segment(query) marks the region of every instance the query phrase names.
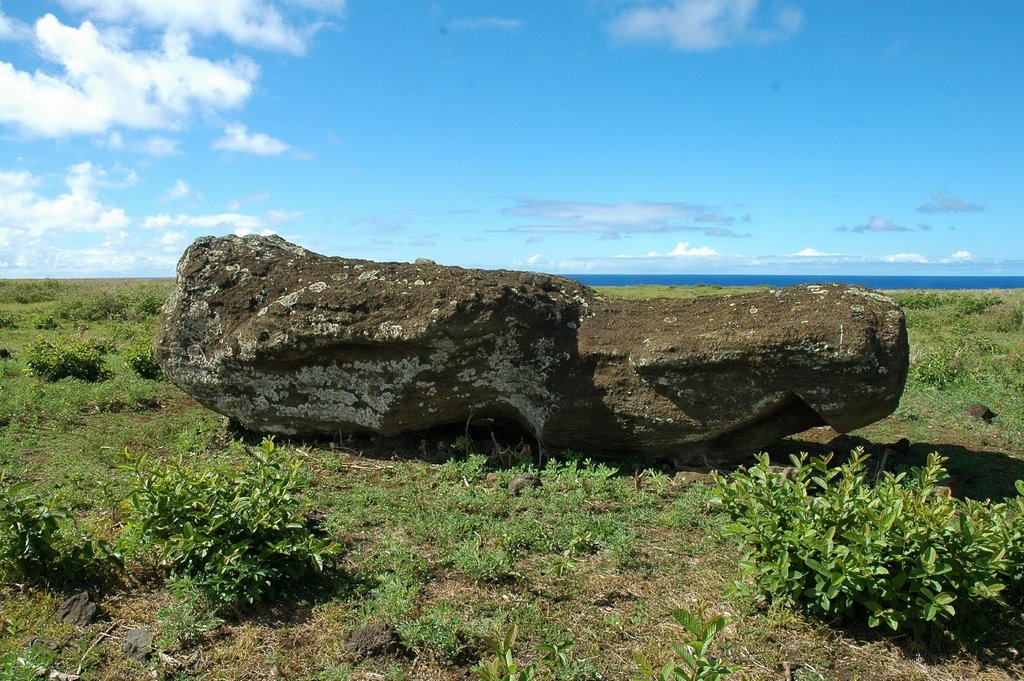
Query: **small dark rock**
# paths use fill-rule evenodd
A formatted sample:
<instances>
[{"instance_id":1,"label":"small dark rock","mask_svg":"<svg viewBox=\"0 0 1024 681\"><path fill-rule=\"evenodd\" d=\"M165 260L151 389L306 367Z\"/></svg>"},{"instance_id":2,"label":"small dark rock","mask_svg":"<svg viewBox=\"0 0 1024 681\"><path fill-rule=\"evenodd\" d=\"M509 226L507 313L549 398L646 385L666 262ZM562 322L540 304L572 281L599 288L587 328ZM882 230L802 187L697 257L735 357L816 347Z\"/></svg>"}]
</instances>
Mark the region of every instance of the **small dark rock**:
<instances>
[{"instance_id":1,"label":"small dark rock","mask_svg":"<svg viewBox=\"0 0 1024 681\"><path fill-rule=\"evenodd\" d=\"M687 488L696 484L706 484L712 482L710 475L706 473L697 471L680 471L675 473L672 479L673 484L683 488Z\"/></svg>"},{"instance_id":2,"label":"small dark rock","mask_svg":"<svg viewBox=\"0 0 1024 681\"><path fill-rule=\"evenodd\" d=\"M11 354L9 350L5 348L0 348L0 359L7 359L11 358Z\"/></svg>"},{"instance_id":3,"label":"small dark rock","mask_svg":"<svg viewBox=\"0 0 1024 681\"><path fill-rule=\"evenodd\" d=\"M907 438L904 437L889 446L891 449L900 454L906 454L910 452L911 448L911 441Z\"/></svg>"},{"instance_id":4,"label":"small dark rock","mask_svg":"<svg viewBox=\"0 0 1024 681\"><path fill-rule=\"evenodd\" d=\"M314 536L320 538L326 537L328 531L323 527L328 517L324 513L317 511L312 511L305 516L305 528Z\"/></svg>"},{"instance_id":5,"label":"small dark rock","mask_svg":"<svg viewBox=\"0 0 1024 681\"><path fill-rule=\"evenodd\" d=\"M147 661L153 652L152 646L154 638L154 634L144 629L135 628L128 631L125 635L123 646L123 650L126 656L141 662Z\"/></svg>"},{"instance_id":6,"label":"small dark rock","mask_svg":"<svg viewBox=\"0 0 1024 681\"><path fill-rule=\"evenodd\" d=\"M990 422L997 416L989 407L979 403L969 404L963 412L968 416L975 419Z\"/></svg>"},{"instance_id":7,"label":"small dark rock","mask_svg":"<svg viewBox=\"0 0 1024 681\"><path fill-rule=\"evenodd\" d=\"M82 591L66 599L58 608L56 614L57 618L63 622L70 623L80 627L88 626L96 617L98 610L98 604L90 601L88 592Z\"/></svg>"},{"instance_id":8,"label":"small dark rock","mask_svg":"<svg viewBox=\"0 0 1024 681\"><path fill-rule=\"evenodd\" d=\"M399 640L395 631L387 623L372 621L354 632L343 647L343 654L348 659L359 660L371 657L383 656L396 651L399 645Z\"/></svg>"},{"instance_id":9,"label":"small dark rock","mask_svg":"<svg viewBox=\"0 0 1024 681\"><path fill-rule=\"evenodd\" d=\"M520 494L524 489L531 488L537 488L543 486L539 476L533 473L524 473L512 479L508 486L508 492L511 497Z\"/></svg>"}]
</instances>

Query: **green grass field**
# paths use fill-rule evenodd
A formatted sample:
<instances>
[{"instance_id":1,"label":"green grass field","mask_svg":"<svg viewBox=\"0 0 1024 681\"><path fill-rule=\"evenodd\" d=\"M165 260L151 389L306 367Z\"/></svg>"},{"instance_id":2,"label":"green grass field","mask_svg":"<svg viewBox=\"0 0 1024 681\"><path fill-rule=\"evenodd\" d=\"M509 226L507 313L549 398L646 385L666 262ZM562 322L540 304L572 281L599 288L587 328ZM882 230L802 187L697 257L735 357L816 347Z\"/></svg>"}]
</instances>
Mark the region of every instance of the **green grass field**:
<instances>
[{"instance_id":1,"label":"green grass field","mask_svg":"<svg viewBox=\"0 0 1024 681\"><path fill-rule=\"evenodd\" d=\"M16 659L87 679L252 679L475 679L480 661L495 658L486 640L516 627L515 661L538 664L537 680L632 679L637 675L636 651L657 663L668 662L685 632L671 614L679 606L730 618L711 649L716 656L740 667L729 679L869 680L900 679L1012 679L1024 676L1022 617L1011 615L946 635L920 638L810 617L793 608L758 604L729 590L738 573L739 545L723 533L725 519L713 504L707 477L698 472L668 472L588 461L585 453L553 453L542 462L525 458L514 441L496 443L482 433L452 430L394 439L348 438L328 443L277 443L302 464L307 487L300 503L325 537L341 548L321 573L279 585L277 595L264 602L214 610L186 580L172 579L145 548L125 553L123 569L49 583L0 572L0 678L31 678L35 671ZM76 530L115 543L132 519L126 499L134 484L125 451L158 467L165 462L242 464L244 448L225 427L221 417L201 407L167 381L141 378L129 366L133 344L154 334L157 309L174 284L168 281L0 281L0 344L12 357L0 360L0 468L9 484L28 480L32 491L69 509ZM905 291L892 293L906 309L912 353L911 375L898 411L856 434L878 460L886 444L909 437L911 451L889 465L898 471L923 463L930 451L946 455L954 494L980 500L1009 498L1024 475L1024 291L947 292ZM32 374L26 357L39 339L85 339L104 353L105 380L44 380ZM101 604L101 617L84 628L57 621L53 614L64 596L86 587ZM387 622L401 644L382 654L359 659L345 645L368 622ZM777 458L794 451L824 452L836 432L814 428L772 448ZM721 287L601 289L601 293L632 298L727 294ZM133 627L153 632L158 653L142 664L122 652L123 637ZM544 485L511 497L505 489L512 478L528 469L538 473ZM983 403L998 415L988 423L964 414L971 403Z\"/></svg>"}]
</instances>

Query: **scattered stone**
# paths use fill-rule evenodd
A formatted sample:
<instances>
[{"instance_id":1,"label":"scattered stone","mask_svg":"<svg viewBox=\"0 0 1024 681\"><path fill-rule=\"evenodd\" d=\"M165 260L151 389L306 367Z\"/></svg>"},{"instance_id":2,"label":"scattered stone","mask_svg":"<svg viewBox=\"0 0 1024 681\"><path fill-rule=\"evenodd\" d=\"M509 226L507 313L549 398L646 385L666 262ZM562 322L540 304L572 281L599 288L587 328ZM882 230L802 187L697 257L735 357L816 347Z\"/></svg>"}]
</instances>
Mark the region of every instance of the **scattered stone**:
<instances>
[{"instance_id":1,"label":"scattered stone","mask_svg":"<svg viewBox=\"0 0 1024 681\"><path fill-rule=\"evenodd\" d=\"M152 654L153 650L152 646L154 638L154 634L144 629L136 628L126 632L123 644L123 650L126 656L141 662L146 662Z\"/></svg>"},{"instance_id":2,"label":"scattered stone","mask_svg":"<svg viewBox=\"0 0 1024 681\"><path fill-rule=\"evenodd\" d=\"M969 405L965 408L964 413L968 416L975 419L984 421L987 423L992 421L997 415L988 407L979 403L974 403Z\"/></svg>"},{"instance_id":3,"label":"scattered stone","mask_svg":"<svg viewBox=\"0 0 1024 681\"><path fill-rule=\"evenodd\" d=\"M10 351L6 348L0 348L0 359L10 359L11 355Z\"/></svg>"},{"instance_id":4,"label":"scattered stone","mask_svg":"<svg viewBox=\"0 0 1024 681\"><path fill-rule=\"evenodd\" d=\"M685 489L696 484L710 484L712 481L710 476L706 473L698 471L689 471L680 471L676 472L672 479L673 484Z\"/></svg>"},{"instance_id":5,"label":"scattered stone","mask_svg":"<svg viewBox=\"0 0 1024 681\"><path fill-rule=\"evenodd\" d=\"M508 492L511 497L519 494L525 489L530 488L538 488L542 486L542 482L539 476L533 473L524 473L513 478L509 483L508 488Z\"/></svg>"},{"instance_id":6,"label":"scattered stone","mask_svg":"<svg viewBox=\"0 0 1024 681\"><path fill-rule=\"evenodd\" d=\"M438 264L433 260L425 258L417 258L414 264L418 266L435 266Z\"/></svg>"},{"instance_id":7,"label":"scattered stone","mask_svg":"<svg viewBox=\"0 0 1024 681\"><path fill-rule=\"evenodd\" d=\"M767 469L768 473L780 475L785 479L796 479L797 475L797 468L793 466L770 465Z\"/></svg>"},{"instance_id":8,"label":"scattered stone","mask_svg":"<svg viewBox=\"0 0 1024 681\"><path fill-rule=\"evenodd\" d=\"M900 454L906 454L910 452L912 444L909 439L904 437L899 439L894 443L890 445L890 449L891 449Z\"/></svg>"},{"instance_id":9,"label":"scattered stone","mask_svg":"<svg viewBox=\"0 0 1024 681\"><path fill-rule=\"evenodd\" d=\"M87 626L93 622L98 612L98 604L90 600L88 592L82 591L66 599L57 609L56 616L60 621L82 627Z\"/></svg>"},{"instance_id":10,"label":"scattered stone","mask_svg":"<svg viewBox=\"0 0 1024 681\"><path fill-rule=\"evenodd\" d=\"M784 436L826 424L844 433L888 416L898 404L907 374L909 354L903 312L892 299L864 288L842 284L796 286L772 291L680 299L630 300L607 298L574 280L528 272L472 270L431 264L386 263L320 256L277 237L201 237L188 248L178 264L176 288L162 310L155 354L166 375L195 399L256 433L332 438L339 432L393 436L482 417L518 425L549 450L573 449L598 458L632 456L649 461L669 460L677 467L727 466L749 460L750 455Z\"/></svg>"},{"instance_id":11,"label":"scattered stone","mask_svg":"<svg viewBox=\"0 0 1024 681\"><path fill-rule=\"evenodd\" d=\"M319 511L311 511L306 514L304 518L306 528L314 537L323 538L327 536L327 532L324 526L327 520L327 515Z\"/></svg>"},{"instance_id":12,"label":"scattered stone","mask_svg":"<svg viewBox=\"0 0 1024 681\"><path fill-rule=\"evenodd\" d=\"M366 658L383 656L398 651L399 641L397 634L388 624L376 621L372 621L353 633L343 647L343 656L347 659L358 661Z\"/></svg>"}]
</instances>

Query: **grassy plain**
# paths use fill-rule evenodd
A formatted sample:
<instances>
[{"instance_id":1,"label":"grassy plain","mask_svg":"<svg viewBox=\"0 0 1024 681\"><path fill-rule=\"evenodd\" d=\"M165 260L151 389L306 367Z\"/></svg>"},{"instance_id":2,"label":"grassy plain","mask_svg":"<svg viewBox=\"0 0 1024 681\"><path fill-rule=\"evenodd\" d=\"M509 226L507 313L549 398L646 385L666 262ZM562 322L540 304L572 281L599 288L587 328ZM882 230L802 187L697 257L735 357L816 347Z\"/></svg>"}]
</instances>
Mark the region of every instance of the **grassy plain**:
<instances>
[{"instance_id":1,"label":"grassy plain","mask_svg":"<svg viewBox=\"0 0 1024 681\"><path fill-rule=\"evenodd\" d=\"M681 606L731 618L713 647L716 655L742 667L729 679L870 680L897 679L1014 679L1024 674L1020 620L924 640L807 617L790 608L758 606L728 592L737 575L738 546L722 534L724 519L711 504L710 489L701 473L640 470L626 460L611 467L568 452L540 461L516 453L513 441L495 443L483 432L464 436L460 429L395 440L349 438L331 443L286 443L308 472L307 507L318 523L344 549L319 578L286 586L277 600L213 614L142 555L130 556L119 573L104 580L46 587L9 579L0 583L0 678L26 671L11 656L26 656L31 638L39 660L54 669L92 679L226 679L471 679L478 661L491 657L484 640L517 625L516 660L541 662L540 679L630 679L637 673L634 651L663 664L684 634L670 613ZM142 379L130 371L121 353L134 339L153 337L156 306L170 290L170 281L0 282L0 344L12 357L0 360L0 471L71 509L79 528L113 541L123 530L130 476L122 466L125 450L158 461L179 457L199 462L229 459L235 450L220 417L202 408L167 381ZM946 455L955 493L979 499L1007 497L1024 473L1024 291L952 292L895 292L907 311L912 353L912 374L899 409L887 419L855 433L878 456L886 444L906 436L913 446L897 468L918 464L933 450ZM91 384L71 378L49 383L30 375L22 354L39 337L90 337L107 348L108 379ZM381 656L357 659L345 650L350 635L372 620L392 626L402 645ZM101 604L101 618L83 629L57 621L53 613L63 597L84 585ZM161 655L144 664L126 657L120 646L127 630L138 627L154 632ZM775 451L827 451L834 432L817 428L780 443ZM604 289L603 294L630 297L731 293L719 287ZM526 470L538 471L544 486L511 497L505 490L511 478ZM964 407L979 401L999 415L989 422L965 416ZM571 643L560 660L542 661L542 647Z\"/></svg>"}]
</instances>

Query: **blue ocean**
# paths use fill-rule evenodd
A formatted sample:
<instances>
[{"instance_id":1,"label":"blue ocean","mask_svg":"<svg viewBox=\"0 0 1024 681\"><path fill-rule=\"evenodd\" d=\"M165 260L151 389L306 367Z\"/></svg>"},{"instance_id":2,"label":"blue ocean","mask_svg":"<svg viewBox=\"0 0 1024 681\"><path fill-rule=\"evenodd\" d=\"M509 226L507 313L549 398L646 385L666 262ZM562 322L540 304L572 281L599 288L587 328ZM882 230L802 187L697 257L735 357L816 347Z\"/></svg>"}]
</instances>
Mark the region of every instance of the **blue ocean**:
<instances>
[{"instance_id":1,"label":"blue ocean","mask_svg":"<svg viewBox=\"0 0 1024 681\"><path fill-rule=\"evenodd\" d=\"M657 274L571 274L566 276L590 286L624 286L647 285L684 286L706 285L725 286L744 286L763 285L778 287L803 284L835 282L853 284L875 289L891 290L902 289L935 289L956 290L979 289L1007 289L1024 288L1024 276L903 276L789 275Z\"/></svg>"}]
</instances>

